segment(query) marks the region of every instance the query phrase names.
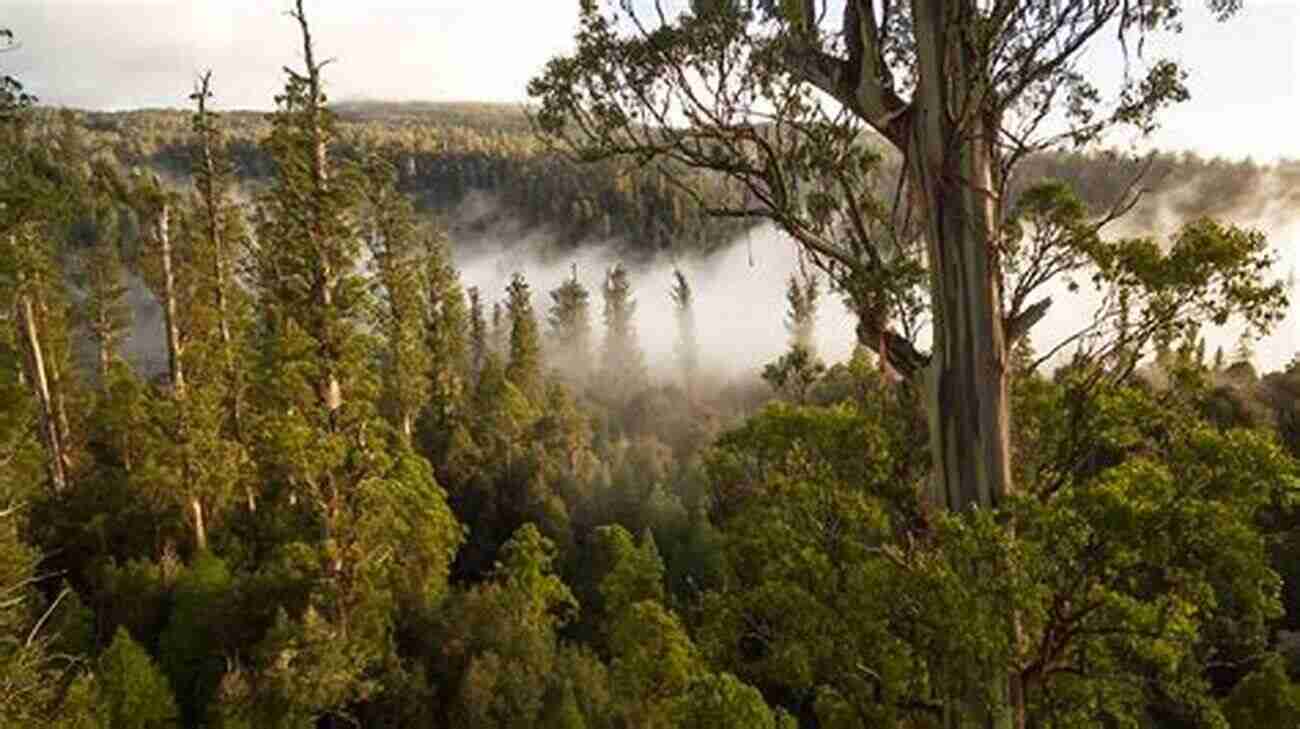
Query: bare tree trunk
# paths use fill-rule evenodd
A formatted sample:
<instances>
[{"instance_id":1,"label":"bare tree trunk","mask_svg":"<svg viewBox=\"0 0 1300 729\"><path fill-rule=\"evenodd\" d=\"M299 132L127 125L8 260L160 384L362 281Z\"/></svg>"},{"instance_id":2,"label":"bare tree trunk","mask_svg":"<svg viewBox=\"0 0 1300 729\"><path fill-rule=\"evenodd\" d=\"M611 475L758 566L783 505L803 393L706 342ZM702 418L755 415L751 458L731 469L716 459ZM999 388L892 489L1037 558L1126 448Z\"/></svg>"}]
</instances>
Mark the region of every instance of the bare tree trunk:
<instances>
[{"instance_id":1,"label":"bare tree trunk","mask_svg":"<svg viewBox=\"0 0 1300 729\"><path fill-rule=\"evenodd\" d=\"M70 423L67 410L62 374L57 356L52 352L46 351L44 359L44 370L48 384L47 391L50 397L59 446L58 454L65 474L71 467L71 454L69 448L71 437ZM46 324L47 334L50 320L48 305L42 296L36 295L28 297L28 302L34 305L36 317L32 318L34 333L40 329L37 320Z\"/></svg>"},{"instance_id":2,"label":"bare tree trunk","mask_svg":"<svg viewBox=\"0 0 1300 729\"><path fill-rule=\"evenodd\" d=\"M195 536L195 544L197 552L203 552L207 550L208 545L203 506L199 498L193 496L190 500L190 508L194 524Z\"/></svg>"},{"instance_id":3,"label":"bare tree trunk","mask_svg":"<svg viewBox=\"0 0 1300 729\"><path fill-rule=\"evenodd\" d=\"M982 70L962 21L971 6L930 0L913 0L919 83L913 99L906 149L910 178L926 223L934 327L932 360L924 374L932 458L931 503L954 512L996 508L1012 488L1009 441L1008 363L1001 303L997 240L998 200L993 177L992 136L997 130L981 114L973 96L981 92ZM954 728L1011 729L1015 724L1010 670L987 676L985 690L950 697L945 726Z\"/></svg>"},{"instance_id":4,"label":"bare tree trunk","mask_svg":"<svg viewBox=\"0 0 1300 729\"><path fill-rule=\"evenodd\" d=\"M30 294L23 292L19 297L17 312L21 336L26 349L28 378L38 405L42 439L48 453L48 467L54 490L61 493L67 485L66 459L46 369L44 357Z\"/></svg>"},{"instance_id":5,"label":"bare tree trunk","mask_svg":"<svg viewBox=\"0 0 1300 729\"><path fill-rule=\"evenodd\" d=\"M180 340L170 230L170 207L164 203L156 220L156 234L160 245L163 276L163 309L167 339L169 372L174 392L178 398L183 398L186 386L182 361L182 345Z\"/></svg>"}]
</instances>

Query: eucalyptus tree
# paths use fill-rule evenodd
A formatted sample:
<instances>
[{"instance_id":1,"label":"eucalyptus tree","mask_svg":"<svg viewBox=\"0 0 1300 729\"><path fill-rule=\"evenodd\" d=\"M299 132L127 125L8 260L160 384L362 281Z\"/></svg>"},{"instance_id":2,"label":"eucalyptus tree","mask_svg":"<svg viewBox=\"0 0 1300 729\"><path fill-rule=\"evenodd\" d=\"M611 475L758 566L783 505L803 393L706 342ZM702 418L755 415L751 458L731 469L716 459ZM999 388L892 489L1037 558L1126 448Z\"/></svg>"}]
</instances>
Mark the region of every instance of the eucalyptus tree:
<instances>
[{"instance_id":1,"label":"eucalyptus tree","mask_svg":"<svg viewBox=\"0 0 1300 729\"><path fill-rule=\"evenodd\" d=\"M62 491L71 478L75 447L68 404L72 389L68 294L61 265L64 252L63 235L74 188L80 189L81 159L69 151L69 146L44 137L24 109L31 101L16 91L0 100L10 113L0 118L0 245L5 253L0 258L0 292L6 313L11 312L16 349L23 354L19 378L27 386L36 405L39 432L46 452L49 480L55 492Z\"/></svg>"},{"instance_id":2,"label":"eucalyptus tree","mask_svg":"<svg viewBox=\"0 0 1300 729\"><path fill-rule=\"evenodd\" d=\"M1134 185L1127 186L1107 210L1088 211L1061 186L1045 186L1013 202L1008 192L1017 163L1034 152L1065 144L1086 145L1121 127L1149 133L1160 110L1186 98L1185 70L1173 61L1144 58L1147 38L1179 31L1186 3L1179 0L999 0L846 0L690 0L584 1L573 54L553 59L529 88L538 105L536 122L556 145L588 161L624 156L652 163L714 215L771 220L830 274L858 316L857 338L924 394L933 467L926 493L930 507L960 512L998 508L1016 494L1011 465L1009 380L1014 348L1052 305L1041 289L1053 281L1091 275L1104 300L1090 324L1064 341L1078 344L1102 378L1124 378L1152 339L1239 314L1258 330L1272 325L1284 310L1282 286L1264 280L1273 257L1259 234L1203 220L1187 225L1164 247L1149 239L1104 241L1100 229L1134 204ZM989 668L985 699L958 688L946 703L945 723L1008 726L1024 714L1021 677ZM1126 71L1113 89L1101 89L1083 64L1083 49L1115 41ZM690 174L701 169L718 173L733 191L730 201L704 197ZM1223 20L1240 9L1241 0L1207 0L1216 17ZM927 354L916 343L928 327L931 347Z\"/></svg>"},{"instance_id":3,"label":"eucalyptus tree","mask_svg":"<svg viewBox=\"0 0 1300 729\"><path fill-rule=\"evenodd\" d=\"M1096 230L1132 204L1131 187L1109 210L1040 236L1043 246L1024 244L1028 229L1008 225L1008 187L1016 164L1031 153L1066 143L1086 144L1121 126L1149 132L1160 110L1187 97L1185 70L1170 60L1148 61L1142 53L1147 37L1178 30L1186 3L1176 0L1106 0L1069 4L1051 0L866 2L716 0L620 2L584 1L573 54L553 59L529 88L539 105L536 122L556 144L588 160L625 156L659 164L667 176L715 215L770 219L834 276L859 318L858 337L896 371L923 386L927 396L934 471L930 500L944 508L993 507L1010 493L1008 376L1011 346L1045 315L1051 299L1035 297L1050 280L1095 264L1109 290L1182 287L1177 296L1152 295L1136 306L1139 332L1244 309L1254 325L1271 321L1278 293L1246 273L1268 255L1234 229L1201 230L1226 257L1218 264L1225 278L1204 268L1176 282L1172 271L1130 246L1100 244ZM1128 69L1114 90L1098 88L1081 62L1082 49L1115 39ZM730 201L702 195L688 169L721 172L733 191ZM1115 306L1102 310L1087 334L1114 333ZM1208 0L1221 20L1240 8L1240 0ZM932 345L927 354L915 344L928 314ZM899 170L895 180L880 162L887 154ZM1234 275L1243 286L1222 285Z\"/></svg>"}]
</instances>

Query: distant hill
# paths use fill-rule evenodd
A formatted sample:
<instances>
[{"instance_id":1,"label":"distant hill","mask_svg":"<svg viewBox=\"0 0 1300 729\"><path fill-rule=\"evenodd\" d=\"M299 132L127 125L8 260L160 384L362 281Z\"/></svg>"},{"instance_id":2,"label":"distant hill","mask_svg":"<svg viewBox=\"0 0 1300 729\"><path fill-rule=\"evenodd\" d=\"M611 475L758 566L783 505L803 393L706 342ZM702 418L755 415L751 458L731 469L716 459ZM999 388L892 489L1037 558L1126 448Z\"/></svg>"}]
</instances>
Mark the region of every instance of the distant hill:
<instances>
[{"instance_id":1,"label":"distant hill","mask_svg":"<svg viewBox=\"0 0 1300 729\"><path fill-rule=\"evenodd\" d=\"M399 182L425 212L441 217L461 246L527 232L544 234L558 253L582 245L618 245L629 256L650 257L663 250L707 252L726 245L747 229L744 221L708 219L687 196L653 170L624 162L578 166L549 153L532 130L524 107L517 104L348 101L335 104L348 139L380 149L398 164ZM1127 232L1163 231L1204 214L1248 223L1300 210L1300 160L1265 167L1248 161L1206 160L1190 154L1162 154L1154 158L1142 185L1147 190L1144 202L1129 214ZM57 112L74 115L98 144L107 145L125 164L150 166L180 178L188 174L191 138L189 113L178 110L141 110L125 112ZM1020 165L1012 192L1047 177L1067 180L1091 207L1101 210L1114 202L1139 165L1111 154L1062 152L1034 156ZM252 188L270 173L269 164L257 145L270 129L264 112L232 111L221 116L241 181ZM731 194L716 180L700 175L696 181L713 200Z\"/></svg>"}]
</instances>

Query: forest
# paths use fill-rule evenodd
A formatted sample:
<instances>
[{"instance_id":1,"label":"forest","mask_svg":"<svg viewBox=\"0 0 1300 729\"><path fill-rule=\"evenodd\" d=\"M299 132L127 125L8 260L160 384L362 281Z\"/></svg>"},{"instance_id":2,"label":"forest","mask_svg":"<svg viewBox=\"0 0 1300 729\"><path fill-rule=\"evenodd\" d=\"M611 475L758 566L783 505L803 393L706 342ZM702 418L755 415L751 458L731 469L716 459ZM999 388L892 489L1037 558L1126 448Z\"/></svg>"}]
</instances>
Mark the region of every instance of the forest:
<instances>
[{"instance_id":1,"label":"forest","mask_svg":"<svg viewBox=\"0 0 1300 729\"><path fill-rule=\"evenodd\" d=\"M891 122L829 114L767 73L793 56L769 53L752 27L804 43L813 36L792 3L705 3L643 36L613 20L631 4L585 2L575 51L538 71L529 109L487 104L332 102L303 0L288 15L303 45L271 113L216 110L221 69L197 77L188 110L101 112L46 107L0 72L0 726L75 729L1074 729L1300 729L1300 353L1281 368L1260 367L1253 343L1284 320L1289 290L1265 234L1218 220L1246 208L1300 205L1300 162L1260 165L1165 152L1142 158L1051 145L1023 151L995 207L994 328L1006 401L1001 425L949 399L984 401L979 377L941 369L965 350L942 316L957 296L934 268L941 256L923 211L953 205ZM730 344L700 332L699 285L684 265L664 292L638 280L649 262L714 255L763 224L780 228L800 253L778 317L789 347L755 372L714 371ZM581 250L600 248L623 263L537 291L521 270L502 291L468 286L454 262L514 231L546 231L540 261L562 266ZM738 49L733 66L782 105L770 124L734 124L744 106L719 83L709 113L689 107L699 88L673 70ZM1028 333L1051 304L1040 288L1059 280L1098 290L1100 314L1065 350L1037 351ZM828 362L814 338L820 310L841 299L857 321L852 356ZM671 311L673 360L663 367L646 360L645 311ZM1148 84L1115 123L1145 119L1180 90ZM1206 328L1233 321L1243 332L1236 348L1207 351ZM671 95L695 126L671 126L634 111L659 107ZM1175 3L1132 1L1153 28ZM1057 86L1079 81L1043 65L1022 73ZM1110 223L1150 232L1169 214L1179 225L1156 234L1110 235ZM1003 32L1033 34L1041 26L1009 20ZM930 354L915 343L931 325Z\"/></svg>"}]
</instances>

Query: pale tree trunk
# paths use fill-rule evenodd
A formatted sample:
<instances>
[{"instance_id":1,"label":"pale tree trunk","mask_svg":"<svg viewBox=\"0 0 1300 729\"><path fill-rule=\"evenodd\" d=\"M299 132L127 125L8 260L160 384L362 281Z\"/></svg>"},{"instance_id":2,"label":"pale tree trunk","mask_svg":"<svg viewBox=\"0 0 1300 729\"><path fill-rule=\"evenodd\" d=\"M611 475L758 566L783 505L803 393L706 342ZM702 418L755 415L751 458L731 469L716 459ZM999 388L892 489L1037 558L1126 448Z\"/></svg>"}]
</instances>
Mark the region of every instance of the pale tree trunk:
<instances>
[{"instance_id":1,"label":"pale tree trunk","mask_svg":"<svg viewBox=\"0 0 1300 729\"><path fill-rule=\"evenodd\" d=\"M193 496L190 500L190 507L195 533L195 544L197 552L204 552L207 548L207 535L205 522L203 505L200 499Z\"/></svg>"},{"instance_id":2,"label":"pale tree trunk","mask_svg":"<svg viewBox=\"0 0 1300 729\"><path fill-rule=\"evenodd\" d=\"M163 309L167 339L169 372L174 392L178 398L183 398L186 386L182 360L183 351L179 333L175 281L170 232L170 207L164 204L158 214L156 222L156 233L160 247L163 276Z\"/></svg>"},{"instance_id":3,"label":"pale tree trunk","mask_svg":"<svg viewBox=\"0 0 1300 729\"><path fill-rule=\"evenodd\" d=\"M71 455L67 447L71 440L70 420L68 416L63 378L59 358L56 352L51 350L46 352L45 367L57 430L61 446L61 454L65 470L70 464ZM38 319L46 324L47 332L51 318L47 301L38 294L32 297Z\"/></svg>"},{"instance_id":4,"label":"pale tree trunk","mask_svg":"<svg viewBox=\"0 0 1300 729\"><path fill-rule=\"evenodd\" d=\"M892 142L902 154L915 205L925 224L933 321L933 351L928 360L900 336L864 321L863 341L875 344L899 372L923 379L933 470L927 498L934 507L954 512L996 508L1013 489L1010 464L1007 336L1001 306L997 237L1000 207L994 177L994 138L1001 120L987 95L986 62L972 28L975 0L911 0L911 20L916 49L915 89L909 102L896 95L881 46L875 3L853 0L846 7L846 25L857 31L847 63L803 43L796 31L789 57L793 72L830 94ZM1010 729L1023 722L1023 691L1012 667L960 683L976 688L946 687L944 726L950 728ZM816 33L804 25L805 39Z\"/></svg>"},{"instance_id":5,"label":"pale tree trunk","mask_svg":"<svg viewBox=\"0 0 1300 729\"><path fill-rule=\"evenodd\" d=\"M997 236L999 204L994 182L993 136L998 130L977 104L984 80L981 61L966 39L962 22L972 7L967 3L913 0L919 83L915 92L905 149L912 188L924 217L930 270L934 344L930 363L924 374L931 450L934 466L929 497L932 503L953 512L996 508L1012 488L1011 474L1007 352L1001 303ZM1011 668L982 678L985 686L947 697L944 723L947 728L1010 729L1023 722L1023 711L1012 706L1012 700L1023 703L1021 685Z\"/></svg>"},{"instance_id":6,"label":"pale tree trunk","mask_svg":"<svg viewBox=\"0 0 1300 729\"><path fill-rule=\"evenodd\" d=\"M49 471L54 490L61 493L67 485L66 457L50 387L42 348L30 294L23 292L19 297L17 312L21 335L26 353L28 377L37 400L42 439L47 451Z\"/></svg>"}]
</instances>

